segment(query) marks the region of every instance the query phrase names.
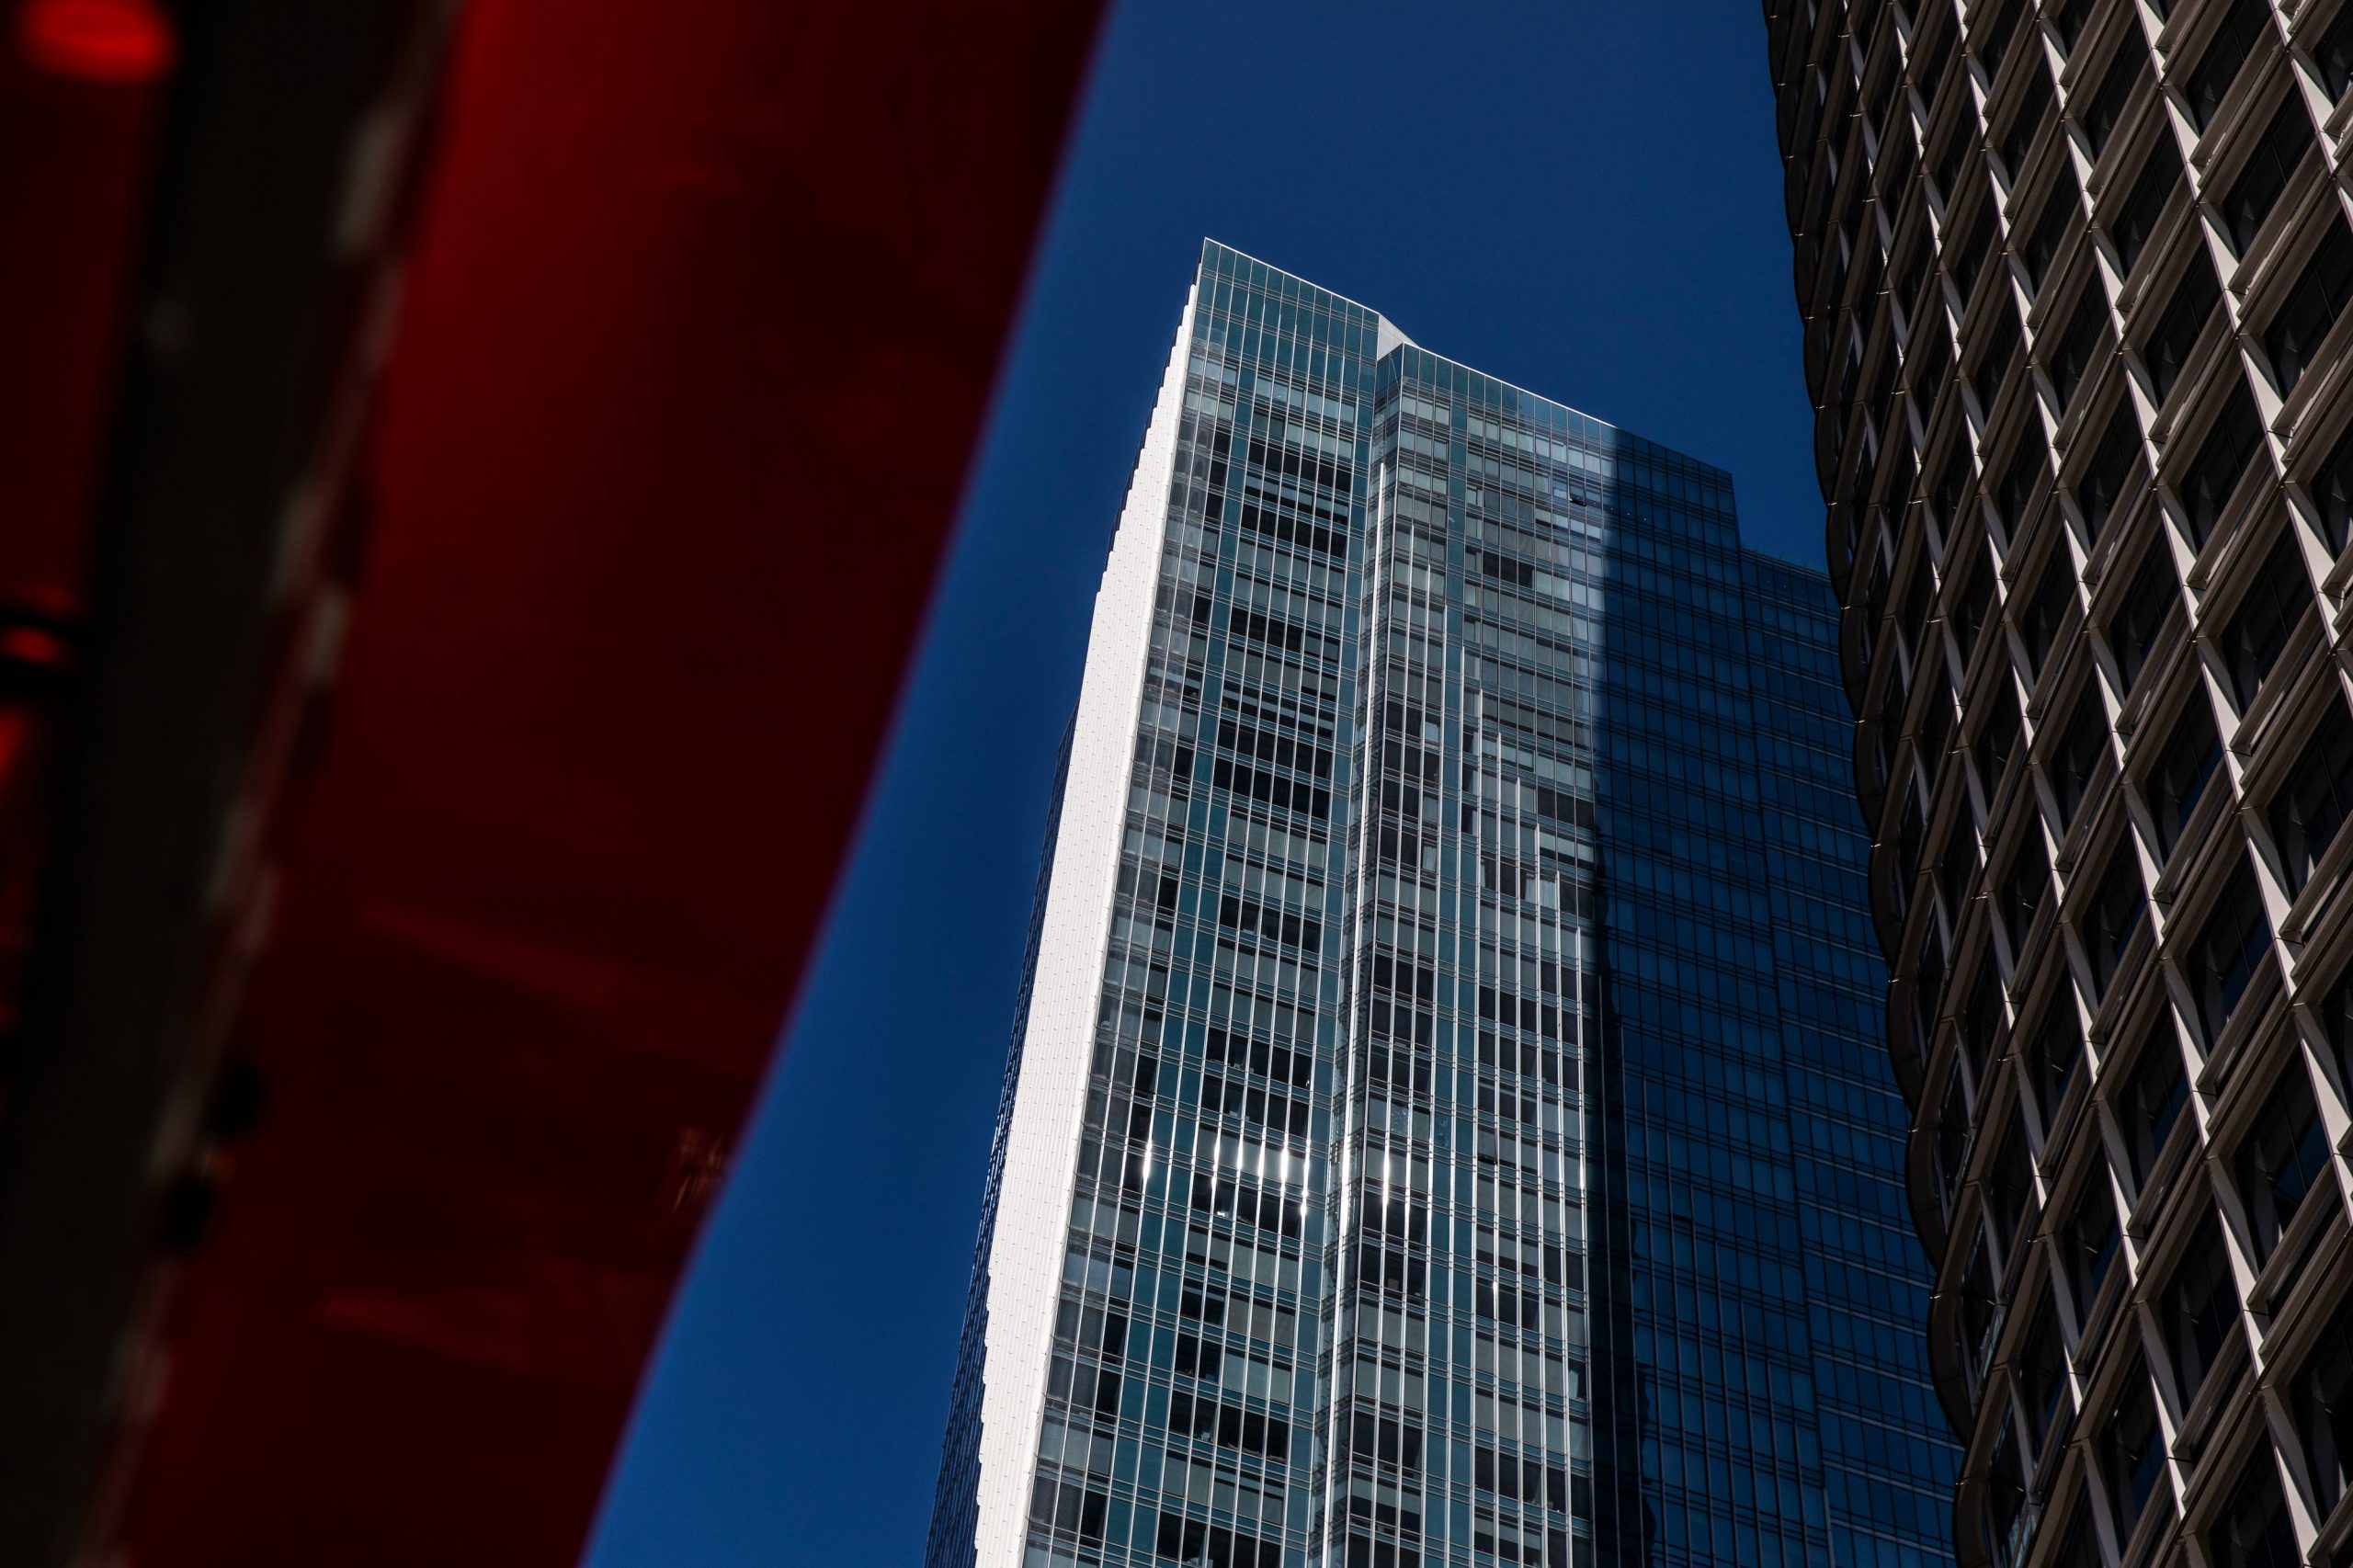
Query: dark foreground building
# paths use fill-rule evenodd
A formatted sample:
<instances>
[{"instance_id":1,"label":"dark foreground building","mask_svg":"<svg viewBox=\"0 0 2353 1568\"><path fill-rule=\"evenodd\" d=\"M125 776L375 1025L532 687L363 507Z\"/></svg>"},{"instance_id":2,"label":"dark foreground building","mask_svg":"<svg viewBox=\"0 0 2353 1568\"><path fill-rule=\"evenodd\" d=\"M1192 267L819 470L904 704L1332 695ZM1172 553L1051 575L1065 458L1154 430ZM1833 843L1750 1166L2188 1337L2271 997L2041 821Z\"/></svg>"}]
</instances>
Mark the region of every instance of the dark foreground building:
<instances>
[{"instance_id":1,"label":"dark foreground building","mask_svg":"<svg viewBox=\"0 0 2353 1568\"><path fill-rule=\"evenodd\" d=\"M1844 607L1838 661L1858 715L1854 769L1872 833L1871 903L1893 973L1885 1022L1895 1071L1912 1105L1911 1207L1938 1270L1929 1338L1938 1390L1967 1441L1953 1520L1962 1563L2277 1565L2353 1557L2353 1318L2342 1160L2353 1055L2353 921L2344 889L2353 759L2345 644L2348 496L2353 494L2353 240L2341 167L2353 71L2353 7L2340 0L1770 0L1767 15L1833 580Z\"/></svg>"},{"instance_id":2,"label":"dark foreground building","mask_svg":"<svg viewBox=\"0 0 2353 1568\"><path fill-rule=\"evenodd\" d=\"M1205 245L1112 545L1048 841L931 1536L933 1568L1195 1562L1269 1568L1665 1562L1914 1568L1940 1560L1953 1460L1919 1340L1927 1291L1900 1186L1904 1108L1876 1037L1884 971L1867 925L1832 597L1823 578L1741 549L1728 475L1419 349L1374 312L1213 244Z\"/></svg>"}]
</instances>

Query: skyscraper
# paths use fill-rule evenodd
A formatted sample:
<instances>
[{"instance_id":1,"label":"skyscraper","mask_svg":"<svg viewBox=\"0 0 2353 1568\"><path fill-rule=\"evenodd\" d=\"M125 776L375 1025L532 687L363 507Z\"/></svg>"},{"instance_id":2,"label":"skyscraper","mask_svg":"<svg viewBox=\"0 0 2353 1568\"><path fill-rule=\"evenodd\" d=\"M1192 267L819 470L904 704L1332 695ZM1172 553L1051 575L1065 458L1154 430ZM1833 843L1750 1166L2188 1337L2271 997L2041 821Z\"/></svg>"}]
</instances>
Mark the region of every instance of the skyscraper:
<instances>
[{"instance_id":1,"label":"skyscraper","mask_svg":"<svg viewBox=\"0 0 2353 1568\"><path fill-rule=\"evenodd\" d=\"M1963 1563L2243 1565L2346 1561L2353 1550L2353 1273L2341 1156L2353 1078L2353 915L2342 888L2353 837L2337 832L2353 795L2344 601L2353 444L2347 324L2353 257L2343 165L2353 67L2353 6L2341 0L1771 0L1765 6L1840 630L1880 937L1893 960L1887 1041L1912 1108L1911 1206L1938 1270L1929 1338L1938 1389L1966 1444L1954 1515Z\"/></svg>"},{"instance_id":2,"label":"skyscraper","mask_svg":"<svg viewBox=\"0 0 2353 1568\"><path fill-rule=\"evenodd\" d=\"M1226 1568L1526 1563L1923 1564L1938 1560L1952 1461L1918 1337L1926 1287L1897 1176L1904 1110L1874 1034L1884 973L1861 910L1866 854L1844 755L1833 601L1822 577L1742 550L1726 474L1418 348L1375 312L1214 244L1205 244L1113 540L1045 853L929 1546L933 1568L1211 1562Z\"/></svg>"}]
</instances>

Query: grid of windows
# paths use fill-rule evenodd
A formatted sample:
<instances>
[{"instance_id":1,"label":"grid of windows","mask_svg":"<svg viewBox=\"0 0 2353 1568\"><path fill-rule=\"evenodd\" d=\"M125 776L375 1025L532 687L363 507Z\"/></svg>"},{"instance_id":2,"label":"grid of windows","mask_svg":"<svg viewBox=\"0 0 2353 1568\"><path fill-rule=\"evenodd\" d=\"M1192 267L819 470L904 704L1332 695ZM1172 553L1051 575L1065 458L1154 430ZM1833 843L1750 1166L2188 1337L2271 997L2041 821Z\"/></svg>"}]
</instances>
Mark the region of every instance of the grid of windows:
<instances>
[{"instance_id":1,"label":"grid of windows","mask_svg":"<svg viewBox=\"0 0 2353 1568\"><path fill-rule=\"evenodd\" d=\"M1740 548L1727 475L1419 349L1369 312L1216 244L1207 245L1179 357L1183 412L1174 429L1150 625L1097 624L1141 681L1125 794L1051 1316L1027 1344L1046 1365L1016 1477L984 1459L987 1389L1002 1377L995 1245L1036 1030L1026 985L928 1556L937 1568L1183 1562L1354 1568L1592 1563L1931 1563L1954 1463L1919 1330L1929 1279L1901 1224L1902 1097L1870 1030L1884 972L1862 911L1867 850L1841 746L1836 605L1824 578ZM973 1521L1015 1490L1020 1528L997 1549ZM1040 911L1067 872L1065 805L1048 849Z\"/></svg>"},{"instance_id":2,"label":"grid of windows","mask_svg":"<svg viewBox=\"0 0 2353 1568\"><path fill-rule=\"evenodd\" d=\"M2353 0L2033 0L2014 24L2001 0L1766 0L1832 578L1843 607L1838 647L1870 835L1871 910L1891 969L1885 1040L1913 1114L1910 1207L1937 1269L1928 1340L1938 1393L1966 1440L1951 1519L1964 1565L2353 1562L2337 1437L2353 1256L2341 1152L2352 1107L2343 998L2353 994L2352 837L2338 833L2353 782L2343 550L2353 417L2345 309L2353 293L2353 207L2337 170L2353 141ZM2032 367L2022 392L1994 396L1960 370L1990 355ZM1880 585L1910 581L1930 603L1908 619ZM1890 366L1867 396L1839 369L1856 359ZM1904 257L1905 286L1881 286L1880 256Z\"/></svg>"}]
</instances>

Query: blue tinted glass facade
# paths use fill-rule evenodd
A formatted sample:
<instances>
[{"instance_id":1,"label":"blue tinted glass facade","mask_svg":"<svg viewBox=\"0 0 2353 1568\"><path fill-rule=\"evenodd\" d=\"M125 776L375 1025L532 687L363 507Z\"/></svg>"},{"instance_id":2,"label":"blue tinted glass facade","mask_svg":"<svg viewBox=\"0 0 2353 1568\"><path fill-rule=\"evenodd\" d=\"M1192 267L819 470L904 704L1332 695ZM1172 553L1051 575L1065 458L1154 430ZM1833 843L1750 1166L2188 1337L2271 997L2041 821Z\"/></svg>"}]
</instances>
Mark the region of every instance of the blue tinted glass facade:
<instances>
[{"instance_id":1,"label":"blue tinted glass facade","mask_svg":"<svg viewBox=\"0 0 2353 1568\"><path fill-rule=\"evenodd\" d=\"M934 1564L1332 1563L1927 1563L1951 1460L1916 1345L1923 1277L1899 1226L1895 1086L1866 1045L1880 971L1859 920L1862 849L1841 750L1827 585L1740 549L1728 475L1419 349L1370 311L1209 244L1113 550L1045 868L932 1539Z\"/></svg>"}]
</instances>

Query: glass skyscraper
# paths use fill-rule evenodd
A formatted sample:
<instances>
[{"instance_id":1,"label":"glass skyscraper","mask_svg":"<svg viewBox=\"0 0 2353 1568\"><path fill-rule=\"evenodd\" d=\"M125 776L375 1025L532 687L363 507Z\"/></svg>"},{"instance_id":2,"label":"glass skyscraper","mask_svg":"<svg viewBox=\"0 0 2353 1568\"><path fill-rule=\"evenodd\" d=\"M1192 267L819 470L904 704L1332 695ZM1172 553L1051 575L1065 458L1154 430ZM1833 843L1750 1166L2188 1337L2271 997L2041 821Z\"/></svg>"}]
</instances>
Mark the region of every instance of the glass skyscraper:
<instances>
[{"instance_id":1,"label":"glass skyscraper","mask_svg":"<svg viewBox=\"0 0 2353 1568\"><path fill-rule=\"evenodd\" d=\"M1871 903L1894 974L1885 1017L1893 1069L1912 1101L1911 1207L1938 1266L1927 1344L1939 1396L1965 1440L1953 1515L1964 1568L2254 1568L2353 1561L2353 1235L2343 1155L2353 1103L2352 722L2347 552L2353 505L2353 212L2345 169L2353 131L2353 5L2345 0L1770 0L1764 6L1833 578L1843 600L1840 671L1859 714L1854 768L1872 832Z\"/></svg>"},{"instance_id":2,"label":"glass skyscraper","mask_svg":"<svg viewBox=\"0 0 2353 1568\"><path fill-rule=\"evenodd\" d=\"M1214 244L1205 244L1111 548L1045 851L930 1539L932 1568L1207 1562L1231 1568L1641 1562L1911 1568L1941 1562L1954 1460L1919 1339L1927 1294L1900 1177L1906 1114L1877 1034L1884 974L1862 902L1868 850L1852 793L1833 598L1824 578L1741 548L1727 474L1424 351L1374 312Z\"/></svg>"}]
</instances>

